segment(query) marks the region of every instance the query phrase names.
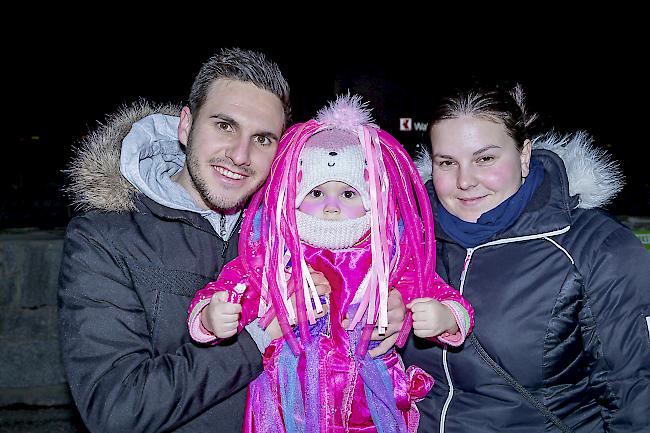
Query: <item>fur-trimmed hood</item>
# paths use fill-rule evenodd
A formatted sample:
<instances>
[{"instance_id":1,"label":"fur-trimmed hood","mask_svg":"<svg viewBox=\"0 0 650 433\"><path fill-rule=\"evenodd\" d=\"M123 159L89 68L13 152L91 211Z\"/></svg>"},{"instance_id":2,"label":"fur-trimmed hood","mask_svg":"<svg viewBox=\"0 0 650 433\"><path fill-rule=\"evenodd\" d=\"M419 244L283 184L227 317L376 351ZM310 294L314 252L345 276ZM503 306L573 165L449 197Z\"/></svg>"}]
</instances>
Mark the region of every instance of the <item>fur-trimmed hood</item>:
<instances>
[{"instance_id":1,"label":"fur-trimmed hood","mask_svg":"<svg viewBox=\"0 0 650 433\"><path fill-rule=\"evenodd\" d=\"M605 206L612 201L624 186L624 179L619 166L605 151L594 146L593 139L586 133L581 131L573 134L562 135L552 132L533 138L533 151L543 149L552 151L560 157L564 163L569 184L569 195L578 196L579 202L578 207L587 209ZM414 161L425 183L432 178L432 163L430 154L423 150Z\"/></svg>"},{"instance_id":2,"label":"fur-trimmed hood","mask_svg":"<svg viewBox=\"0 0 650 433\"><path fill-rule=\"evenodd\" d=\"M123 140L130 131L134 123L152 114L162 114L175 116L180 113L181 106L169 104L153 104L143 99L129 106L125 106L109 117L96 130L91 132L75 149L75 155L66 172L69 178L69 183L64 190L71 197L73 205L82 211L97 210L109 212L128 212L136 209L134 197L138 190L124 178L120 171L120 158Z\"/></svg>"}]
</instances>

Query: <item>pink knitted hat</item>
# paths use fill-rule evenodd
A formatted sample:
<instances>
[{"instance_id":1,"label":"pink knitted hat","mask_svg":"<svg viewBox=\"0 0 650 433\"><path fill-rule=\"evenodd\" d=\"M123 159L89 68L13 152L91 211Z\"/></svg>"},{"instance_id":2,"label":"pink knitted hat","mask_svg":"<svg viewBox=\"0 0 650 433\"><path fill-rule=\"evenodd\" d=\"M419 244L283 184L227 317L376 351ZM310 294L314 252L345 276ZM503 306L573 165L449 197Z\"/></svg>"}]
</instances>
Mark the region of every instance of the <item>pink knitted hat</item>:
<instances>
[{"instance_id":1,"label":"pink knitted hat","mask_svg":"<svg viewBox=\"0 0 650 433\"><path fill-rule=\"evenodd\" d=\"M389 134L373 124L366 106L359 96L342 96L318 113L316 119L292 126L283 135L266 184L253 197L243 221L239 243L240 257L252 284L260 294L260 326L265 326L276 316L292 351L297 354L303 349L290 326L298 324L301 340L311 340L307 324L314 321L314 310L323 311L303 256L296 220L298 198L313 183L307 170L301 170L299 162L304 148L311 149L310 140L325 142L328 137L347 144L350 149L360 147L365 161L364 181L347 179L361 193L366 190L356 185L366 184L370 211L372 260L369 283L365 288L356 315L350 318L350 329L363 320L365 324L356 355L364 356L374 325L384 330L387 325L387 300L389 287L393 287L402 276L407 265L416 271L412 294L408 295L405 303L421 295L432 283L435 260L435 243L433 233L433 218L427 193L417 170L401 145ZM396 345L403 344L410 328L409 314ZM361 158L358 162L350 163L351 172L360 173ZM285 271L289 260L292 264L290 285ZM291 297L295 293L296 315L291 304ZM319 175L317 181L322 183L326 175ZM360 146L353 146L355 137ZM307 149L306 156L313 152ZM254 226L261 228L256 233Z\"/></svg>"}]
</instances>

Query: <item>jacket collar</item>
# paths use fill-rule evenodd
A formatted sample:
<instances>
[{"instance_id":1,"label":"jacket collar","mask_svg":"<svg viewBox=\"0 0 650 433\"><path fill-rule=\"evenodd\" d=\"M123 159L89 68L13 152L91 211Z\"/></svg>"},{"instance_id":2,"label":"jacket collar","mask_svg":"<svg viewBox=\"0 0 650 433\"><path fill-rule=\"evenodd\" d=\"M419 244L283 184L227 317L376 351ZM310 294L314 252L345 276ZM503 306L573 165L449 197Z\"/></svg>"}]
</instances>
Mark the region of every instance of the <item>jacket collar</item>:
<instances>
[{"instance_id":1,"label":"jacket collar","mask_svg":"<svg viewBox=\"0 0 650 433\"><path fill-rule=\"evenodd\" d=\"M525 236L528 236L557 231L571 225L572 219L572 210L578 206L578 197L569 195L569 185L568 180L562 159L553 152L546 150L533 150L533 157L538 159L543 165L545 172L544 180L533 195L525 210L514 225L489 241ZM430 179L425 185L429 195L435 221L438 217L437 203L433 183ZM439 224L435 224L436 238L451 242L455 241L441 228Z\"/></svg>"}]
</instances>

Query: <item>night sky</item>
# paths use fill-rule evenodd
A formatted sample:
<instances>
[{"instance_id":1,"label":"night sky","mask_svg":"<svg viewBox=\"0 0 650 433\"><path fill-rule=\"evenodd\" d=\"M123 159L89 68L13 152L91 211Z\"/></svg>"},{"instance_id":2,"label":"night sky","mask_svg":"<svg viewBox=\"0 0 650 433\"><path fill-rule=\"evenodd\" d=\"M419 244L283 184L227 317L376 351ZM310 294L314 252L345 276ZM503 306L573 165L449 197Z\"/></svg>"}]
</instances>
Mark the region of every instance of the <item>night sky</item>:
<instances>
[{"instance_id":1,"label":"night sky","mask_svg":"<svg viewBox=\"0 0 650 433\"><path fill-rule=\"evenodd\" d=\"M440 32L418 37L370 38L340 41L317 37L277 38L194 35L149 27L136 30L147 33L147 43L115 33L91 32L88 26L71 34L45 33L37 41L12 43L5 51L10 67L5 66L5 131L9 131L9 157L1 180L0 228L34 226L47 228L64 226L73 212L59 191L65 180L61 172L71 157L71 147L116 108L142 97L157 102L184 102L200 64L221 47L237 46L261 50L279 63L292 88L293 121L305 121L339 92L359 93L369 101L379 125L395 135L409 150L426 139L423 134L398 132L399 116L425 121L432 97L453 86L473 81L504 80L521 83L528 96L529 109L540 114L539 129L555 128L559 133L585 129L621 163L627 179L626 189L608 209L612 214L650 216L650 176L646 168L650 157L647 134L648 90L647 45L640 30L634 26L613 35L611 26L570 32L548 37L518 39L515 32L501 37L480 34L463 39Z\"/></svg>"}]
</instances>

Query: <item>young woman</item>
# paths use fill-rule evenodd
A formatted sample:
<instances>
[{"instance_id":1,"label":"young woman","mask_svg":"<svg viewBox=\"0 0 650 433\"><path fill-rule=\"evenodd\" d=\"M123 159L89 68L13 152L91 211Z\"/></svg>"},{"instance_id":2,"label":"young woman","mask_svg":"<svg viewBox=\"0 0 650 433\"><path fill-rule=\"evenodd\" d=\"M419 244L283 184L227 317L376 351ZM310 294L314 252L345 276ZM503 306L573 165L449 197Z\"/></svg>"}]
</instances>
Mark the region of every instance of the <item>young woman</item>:
<instances>
[{"instance_id":1,"label":"young woman","mask_svg":"<svg viewBox=\"0 0 650 433\"><path fill-rule=\"evenodd\" d=\"M527 129L533 119L527 115L519 87L510 93L498 90L460 92L441 104L430 123L431 155L428 186L436 223L437 253L437 272L459 291L477 309L474 336L483 349L467 341L461 348L433 346L422 340L410 341L404 354L405 363L415 363L433 376L437 384L419 406L422 414L420 432L494 432L589 431L648 431L650 424L650 256L632 233L597 207L606 203L622 188L619 171L585 134L530 136ZM541 406L539 410L496 371L500 367L534 397ZM488 365L487 354L499 367Z\"/></svg>"}]
</instances>

